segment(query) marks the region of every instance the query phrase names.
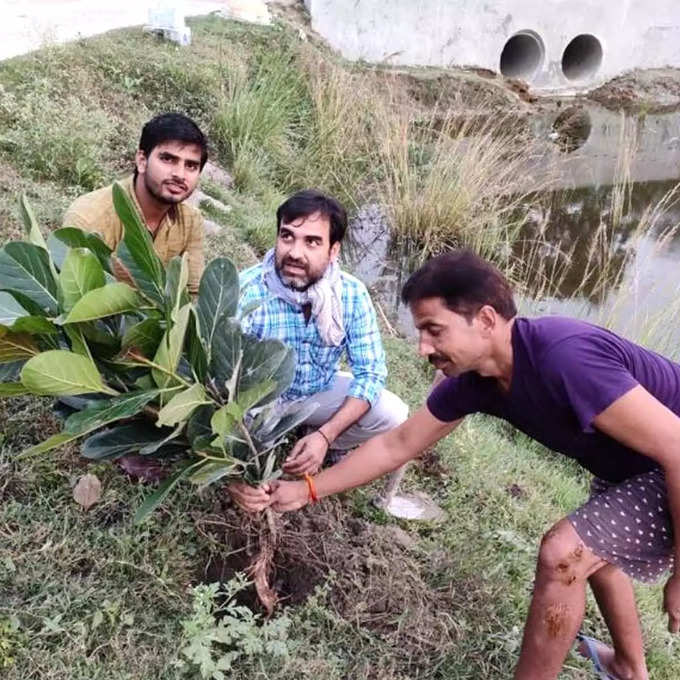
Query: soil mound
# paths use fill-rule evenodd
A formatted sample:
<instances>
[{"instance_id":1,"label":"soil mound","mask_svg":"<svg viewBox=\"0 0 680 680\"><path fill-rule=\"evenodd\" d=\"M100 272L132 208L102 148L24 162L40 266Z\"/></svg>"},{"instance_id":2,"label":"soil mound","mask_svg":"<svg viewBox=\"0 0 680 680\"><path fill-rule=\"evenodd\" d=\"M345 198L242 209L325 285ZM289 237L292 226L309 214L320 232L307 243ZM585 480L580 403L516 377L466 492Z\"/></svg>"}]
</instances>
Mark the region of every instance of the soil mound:
<instances>
[{"instance_id":1,"label":"soil mound","mask_svg":"<svg viewBox=\"0 0 680 680\"><path fill-rule=\"evenodd\" d=\"M463 594L465 590L441 578L439 585L433 582L437 571L416 539L398 527L376 525L351 515L340 500L326 499L323 503L281 517L280 542L274 559L276 571L272 581L280 599L280 606L291 607L301 604L323 583L329 585L328 606L339 616L355 625L368 628L386 642L404 664L431 663L433 655L440 657L455 644L457 633L454 616L457 592ZM252 526L245 524L241 513L226 503L221 514L195 518L198 529L209 536L213 545L223 545L225 549L215 551L201 569L198 578L204 582L227 581L238 571L244 570L257 547L257 537ZM244 593L241 602L256 610L260 609L254 591ZM435 560L442 567L440 555Z\"/></svg>"}]
</instances>

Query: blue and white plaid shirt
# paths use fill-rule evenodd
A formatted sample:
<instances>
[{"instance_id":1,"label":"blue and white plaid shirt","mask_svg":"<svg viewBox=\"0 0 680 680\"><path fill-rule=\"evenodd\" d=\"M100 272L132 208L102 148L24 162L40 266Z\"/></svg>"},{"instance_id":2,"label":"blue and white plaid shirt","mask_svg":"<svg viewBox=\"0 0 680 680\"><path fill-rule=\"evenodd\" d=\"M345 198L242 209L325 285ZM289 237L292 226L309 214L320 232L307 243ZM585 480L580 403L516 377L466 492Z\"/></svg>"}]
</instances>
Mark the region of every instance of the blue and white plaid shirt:
<instances>
[{"instance_id":1,"label":"blue and white plaid shirt","mask_svg":"<svg viewBox=\"0 0 680 680\"><path fill-rule=\"evenodd\" d=\"M350 274L341 271L343 320L346 336L338 347L323 344L313 317L306 323L302 308L271 295L264 281L262 264L258 264L240 273L241 297L239 303L239 314L253 303L262 303L240 321L243 331L261 338L276 338L293 348L296 353L297 365L293 384L283 396L287 400L307 397L331 388L340 360L345 352L354 377L347 395L374 404L383 389L387 372L384 352L373 305L365 285Z\"/></svg>"}]
</instances>

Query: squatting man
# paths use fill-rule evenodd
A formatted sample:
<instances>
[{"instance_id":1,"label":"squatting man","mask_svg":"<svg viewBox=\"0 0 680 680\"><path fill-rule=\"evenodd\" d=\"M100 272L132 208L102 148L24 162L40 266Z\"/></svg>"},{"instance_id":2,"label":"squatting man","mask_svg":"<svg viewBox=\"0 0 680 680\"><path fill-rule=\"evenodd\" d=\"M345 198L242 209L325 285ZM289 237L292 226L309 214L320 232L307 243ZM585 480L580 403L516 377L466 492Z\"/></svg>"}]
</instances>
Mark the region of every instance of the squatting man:
<instances>
[{"instance_id":1,"label":"squatting man","mask_svg":"<svg viewBox=\"0 0 680 680\"><path fill-rule=\"evenodd\" d=\"M242 329L261 338L276 338L294 349L297 362L293 383L283 396L281 407L292 401L313 401L317 406L305 423L310 432L298 440L283 466L284 472L298 476L317 472L323 463L334 464L345 453L378 434L393 429L408 417L408 408L400 398L384 388L387 373L384 353L374 308L365 285L341 269L338 263L341 244L347 230L347 213L338 201L317 191L305 189L288 198L276 211L276 244L259 264L243 272L240 277L241 293L239 308ZM246 484L234 483L227 487L234 501L249 511L257 508L260 491ZM339 371L339 362L345 355L351 372Z\"/></svg>"},{"instance_id":2,"label":"squatting man","mask_svg":"<svg viewBox=\"0 0 680 680\"><path fill-rule=\"evenodd\" d=\"M173 257L187 254L189 275L188 288L191 293L197 293L204 266L204 222L200 211L185 202L197 187L201 171L207 162L208 154L206 138L193 120L179 113L164 113L148 121L143 127L134 161L134 172L121 183L145 224L153 240L154 251L166 265ZM112 184L76 198L63 217L63 227L74 227L91 232L97 232L114 252L112 270L120 280L129 281L131 277L114 254L124 236L124 226L114 208ZM165 472L159 462L148 457L130 454L116 460L117 464L130 476L145 481L154 481L164 476Z\"/></svg>"},{"instance_id":3,"label":"squatting man","mask_svg":"<svg viewBox=\"0 0 680 680\"><path fill-rule=\"evenodd\" d=\"M365 443L332 468L324 470L312 479L319 498L365 484L403 465L455 429L467 414L481 412L503 418L542 444L573 459L594 474L589 500L546 532L540 546L533 594L514 680L549 680L557 677L584 618L586 582L591 588L611 634L613 648L590 638L582 638L580 652L591 659L600 677L615 680L649 680L631 578L652 582L671 569L664 591L664 606L672 633L680 630L680 576L672 567L678 563L679 544L673 538L680 530L680 366L609 331L581 321L562 317L518 318L509 284L494 267L471 253L459 250L430 260L408 280L402 292L419 334L419 352L447 376L431 393L425 405L400 426ZM277 481L256 490L252 506L287 511L305 506L311 494L306 481Z\"/></svg>"}]
</instances>

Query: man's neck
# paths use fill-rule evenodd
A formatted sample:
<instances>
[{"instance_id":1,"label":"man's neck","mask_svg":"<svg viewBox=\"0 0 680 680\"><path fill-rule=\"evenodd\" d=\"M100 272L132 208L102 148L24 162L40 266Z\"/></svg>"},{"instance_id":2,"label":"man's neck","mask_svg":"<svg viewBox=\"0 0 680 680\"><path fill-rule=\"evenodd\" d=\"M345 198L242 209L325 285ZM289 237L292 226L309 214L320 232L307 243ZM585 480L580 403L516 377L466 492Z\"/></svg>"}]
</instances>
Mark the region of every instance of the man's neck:
<instances>
[{"instance_id":1,"label":"man's neck","mask_svg":"<svg viewBox=\"0 0 680 680\"><path fill-rule=\"evenodd\" d=\"M154 235L170 209L171 205L158 201L147 189L142 177L139 174L133 181L133 188L143 216L148 229Z\"/></svg>"},{"instance_id":2,"label":"man's neck","mask_svg":"<svg viewBox=\"0 0 680 680\"><path fill-rule=\"evenodd\" d=\"M502 389L509 390L512 379L513 371L513 361L512 330L514 326L514 318L504 323L498 329L492 343L492 351L485 364L479 372L482 376L493 377L497 379Z\"/></svg>"}]
</instances>

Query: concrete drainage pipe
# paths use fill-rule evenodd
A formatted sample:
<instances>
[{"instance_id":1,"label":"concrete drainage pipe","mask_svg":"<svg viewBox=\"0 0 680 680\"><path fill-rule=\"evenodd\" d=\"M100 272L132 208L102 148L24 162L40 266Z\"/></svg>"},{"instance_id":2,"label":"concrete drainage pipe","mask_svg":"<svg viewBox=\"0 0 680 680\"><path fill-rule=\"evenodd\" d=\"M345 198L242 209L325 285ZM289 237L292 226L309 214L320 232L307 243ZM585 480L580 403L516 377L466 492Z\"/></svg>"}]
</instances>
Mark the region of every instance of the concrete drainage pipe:
<instances>
[{"instance_id":1,"label":"concrete drainage pipe","mask_svg":"<svg viewBox=\"0 0 680 680\"><path fill-rule=\"evenodd\" d=\"M545 54L544 44L539 35L531 31L522 31L512 36L505 44L500 57L500 72L507 77L521 78L527 81L531 81L539 70L543 63Z\"/></svg>"},{"instance_id":2,"label":"concrete drainage pipe","mask_svg":"<svg viewBox=\"0 0 680 680\"><path fill-rule=\"evenodd\" d=\"M588 34L581 34L572 39L567 46L564 51L562 59L562 69L563 73L567 79L573 81L586 79L594 75L600 67L603 59L603 51L601 43L595 36Z\"/></svg>"}]
</instances>

